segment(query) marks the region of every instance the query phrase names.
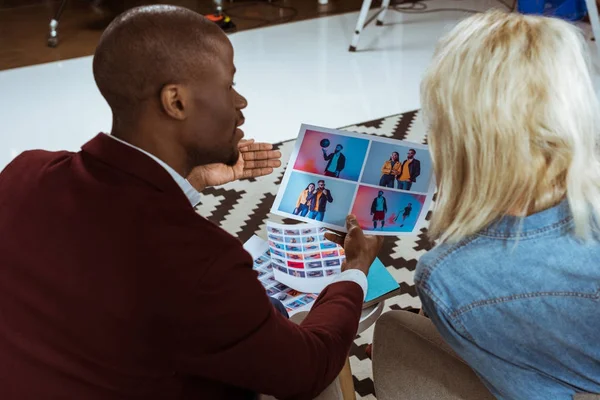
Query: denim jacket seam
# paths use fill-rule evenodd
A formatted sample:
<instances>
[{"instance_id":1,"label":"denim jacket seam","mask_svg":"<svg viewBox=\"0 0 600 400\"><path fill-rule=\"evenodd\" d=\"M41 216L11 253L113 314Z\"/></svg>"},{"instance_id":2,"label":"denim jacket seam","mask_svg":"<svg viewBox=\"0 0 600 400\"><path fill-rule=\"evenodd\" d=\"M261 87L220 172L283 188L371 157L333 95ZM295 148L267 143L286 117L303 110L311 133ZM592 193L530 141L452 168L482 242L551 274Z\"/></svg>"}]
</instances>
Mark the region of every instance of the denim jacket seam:
<instances>
[{"instance_id":1,"label":"denim jacket seam","mask_svg":"<svg viewBox=\"0 0 600 400\"><path fill-rule=\"evenodd\" d=\"M492 230L485 229L477 233L477 237L478 236L494 239L534 239L554 231L561 229L573 222L573 216L568 216L559 221L541 228L520 232L518 231L505 234Z\"/></svg>"},{"instance_id":2,"label":"denim jacket seam","mask_svg":"<svg viewBox=\"0 0 600 400\"><path fill-rule=\"evenodd\" d=\"M427 292L427 294L449 318L454 323L460 326L463 333L469 340L473 341L473 339L459 319L453 316L456 312L451 310L440 298L435 295L429 284L429 281L434 269L436 269L445 263L449 256L459 251L466 246L482 238L474 235L460 241L457 243L451 246L432 260L430 265L426 265L423 271L421 279L415 282L416 289L420 287Z\"/></svg>"},{"instance_id":3,"label":"denim jacket seam","mask_svg":"<svg viewBox=\"0 0 600 400\"><path fill-rule=\"evenodd\" d=\"M416 283L416 288L421 288L436 304L436 306L440 308L445 314L450 315L450 310L433 292L427 283L428 282L420 281Z\"/></svg>"},{"instance_id":4,"label":"denim jacket seam","mask_svg":"<svg viewBox=\"0 0 600 400\"><path fill-rule=\"evenodd\" d=\"M433 269L436 269L445 262L448 257L453 254L480 238L475 235L464 239L453 245L452 245L433 260L432 259L431 266L426 267L427 278L429 277Z\"/></svg>"},{"instance_id":5,"label":"denim jacket seam","mask_svg":"<svg viewBox=\"0 0 600 400\"><path fill-rule=\"evenodd\" d=\"M574 292L560 291L538 292L524 293L515 295L507 296L484 300L481 300L474 302L462 307L450 314L451 318L455 318L462 314L474 309L488 305L500 304L523 299L528 299L542 297L574 297L585 298L597 301L600 300L600 288L594 293L588 293Z\"/></svg>"},{"instance_id":6,"label":"denim jacket seam","mask_svg":"<svg viewBox=\"0 0 600 400\"><path fill-rule=\"evenodd\" d=\"M451 312L450 307L444 304L444 302L436 296L426 282L418 281L420 282L416 282L416 286L422 288L425 293L433 300L438 308L446 315L453 325L458 325L462 335L470 341L474 342L474 339L467 330L462 322L458 317L459 316L454 316L455 312Z\"/></svg>"}]
</instances>

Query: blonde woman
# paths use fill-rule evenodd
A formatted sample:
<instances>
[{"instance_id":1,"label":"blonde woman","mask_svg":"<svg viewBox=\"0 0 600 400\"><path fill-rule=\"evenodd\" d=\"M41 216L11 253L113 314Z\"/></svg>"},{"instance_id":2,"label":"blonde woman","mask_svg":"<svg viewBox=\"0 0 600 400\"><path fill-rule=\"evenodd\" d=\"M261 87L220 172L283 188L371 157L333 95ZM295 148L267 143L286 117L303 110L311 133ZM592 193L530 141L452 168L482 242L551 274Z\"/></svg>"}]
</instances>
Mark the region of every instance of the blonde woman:
<instances>
[{"instance_id":1,"label":"blonde woman","mask_svg":"<svg viewBox=\"0 0 600 400\"><path fill-rule=\"evenodd\" d=\"M420 364L406 369L407 390L421 391L420 395L404 395L408 398L440 398L559 399L570 399L578 392L600 393L600 245L597 225L600 217L600 169L598 146L600 109L590 76L587 46L577 28L561 20L492 11L466 19L442 39L422 83L422 103L439 191L429 230L438 245L420 259L414 280L424 310L444 341L435 341L433 333L414 334L428 324L423 317L407 313L384 316L376 329L373 358L403 357L405 364L421 345L412 362ZM402 345L384 339L391 325L406 332ZM385 373L375 365L375 382ZM463 360L477 373L478 379L458 360ZM429 377L407 377L425 370ZM393 350L394 346L412 346L403 350ZM390 398L378 389L378 398Z\"/></svg>"}]
</instances>

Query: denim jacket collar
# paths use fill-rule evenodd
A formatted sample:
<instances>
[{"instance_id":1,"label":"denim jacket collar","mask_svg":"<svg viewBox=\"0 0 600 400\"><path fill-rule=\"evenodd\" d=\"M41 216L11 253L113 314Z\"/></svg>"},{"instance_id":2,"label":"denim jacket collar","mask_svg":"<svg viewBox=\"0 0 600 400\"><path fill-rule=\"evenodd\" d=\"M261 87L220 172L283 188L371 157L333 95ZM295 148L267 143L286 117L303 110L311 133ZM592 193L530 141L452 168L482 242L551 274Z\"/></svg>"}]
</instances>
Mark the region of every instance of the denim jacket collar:
<instances>
[{"instance_id":1,"label":"denim jacket collar","mask_svg":"<svg viewBox=\"0 0 600 400\"><path fill-rule=\"evenodd\" d=\"M480 235L492 237L505 238L522 238L536 236L562 227L572 222L573 218L570 209L568 201L565 199L558 205L525 217L506 216L488 226L479 232Z\"/></svg>"}]
</instances>

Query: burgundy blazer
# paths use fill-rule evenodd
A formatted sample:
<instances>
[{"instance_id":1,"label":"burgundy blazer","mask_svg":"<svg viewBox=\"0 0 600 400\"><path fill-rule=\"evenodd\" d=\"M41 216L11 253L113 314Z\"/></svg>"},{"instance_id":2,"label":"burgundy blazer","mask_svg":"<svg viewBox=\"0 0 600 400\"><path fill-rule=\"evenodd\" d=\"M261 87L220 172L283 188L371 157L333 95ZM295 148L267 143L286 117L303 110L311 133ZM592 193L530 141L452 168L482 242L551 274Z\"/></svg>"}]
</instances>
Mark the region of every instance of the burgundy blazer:
<instances>
[{"instance_id":1,"label":"burgundy blazer","mask_svg":"<svg viewBox=\"0 0 600 400\"><path fill-rule=\"evenodd\" d=\"M0 175L0 397L7 400L46 399L234 399L247 397L249 393L271 394L279 398L301 399L314 397L338 376L357 330L363 298L362 290L355 282L338 282L326 288L301 326L294 325L274 310L240 241L196 213L179 187L162 167L142 153L101 134L75 152L27 151L15 159Z\"/></svg>"}]
</instances>

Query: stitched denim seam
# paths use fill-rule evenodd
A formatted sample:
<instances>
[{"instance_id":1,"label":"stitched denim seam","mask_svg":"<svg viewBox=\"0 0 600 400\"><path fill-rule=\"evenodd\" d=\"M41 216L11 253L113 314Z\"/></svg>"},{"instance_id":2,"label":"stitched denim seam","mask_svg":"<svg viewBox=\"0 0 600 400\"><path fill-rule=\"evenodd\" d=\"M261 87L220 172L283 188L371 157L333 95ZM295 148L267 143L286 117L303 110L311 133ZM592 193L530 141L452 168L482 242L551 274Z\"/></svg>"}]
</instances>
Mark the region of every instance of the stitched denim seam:
<instances>
[{"instance_id":1,"label":"stitched denim seam","mask_svg":"<svg viewBox=\"0 0 600 400\"><path fill-rule=\"evenodd\" d=\"M449 256L457 252L466 246L481 238L476 236L472 236L458 242L455 245L451 246L432 261L431 266L428 266L426 270L427 278L428 278L433 269L437 268L444 263Z\"/></svg>"},{"instance_id":2,"label":"stitched denim seam","mask_svg":"<svg viewBox=\"0 0 600 400\"><path fill-rule=\"evenodd\" d=\"M424 282L416 282L416 288L421 287L427 294L436 304L439 309L450 318L447 318L459 326L462 334L470 341L474 342L474 338L469 333L460 319L453 317L453 313L451 313L449 308L434 294L429 286Z\"/></svg>"},{"instance_id":3,"label":"stitched denim seam","mask_svg":"<svg viewBox=\"0 0 600 400\"><path fill-rule=\"evenodd\" d=\"M451 313L450 318L455 324L459 325L463 335L469 340L474 343L475 343L475 339L473 337L467 330L463 323L458 317L459 316L453 316Z\"/></svg>"},{"instance_id":4,"label":"stitched denim seam","mask_svg":"<svg viewBox=\"0 0 600 400\"><path fill-rule=\"evenodd\" d=\"M421 287L427 294L436 304L442 311L448 315L450 315L450 311L448 307L435 295L429 286L426 282L420 281L422 282L417 283L415 287Z\"/></svg>"},{"instance_id":5,"label":"stitched denim seam","mask_svg":"<svg viewBox=\"0 0 600 400\"><path fill-rule=\"evenodd\" d=\"M551 225L540 228L534 230L519 232L517 231L513 233L508 234L504 234L490 230L485 229L476 234L479 236L497 239L533 239L553 231L561 229L569 224L573 221L573 216L569 216Z\"/></svg>"},{"instance_id":6,"label":"stitched denim seam","mask_svg":"<svg viewBox=\"0 0 600 400\"><path fill-rule=\"evenodd\" d=\"M463 240L450 247L431 262L431 265L427 265L422 274L421 280L415 281L416 289L419 287L423 288L427 293L447 315L451 316L451 311L438 297L434 295L429 283L430 278L433 270L444 264L448 257L474 241L481 239L473 235L472 236Z\"/></svg>"},{"instance_id":7,"label":"stitched denim seam","mask_svg":"<svg viewBox=\"0 0 600 400\"><path fill-rule=\"evenodd\" d=\"M594 293L567 292L563 291L561 292L557 291L545 292L534 292L502 297L486 300L477 301L462 307L451 314L452 319L462 314L476 308L488 305L500 304L516 300L544 297L574 297L585 298L595 300L600 300L600 289Z\"/></svg>"}]
</instances>

